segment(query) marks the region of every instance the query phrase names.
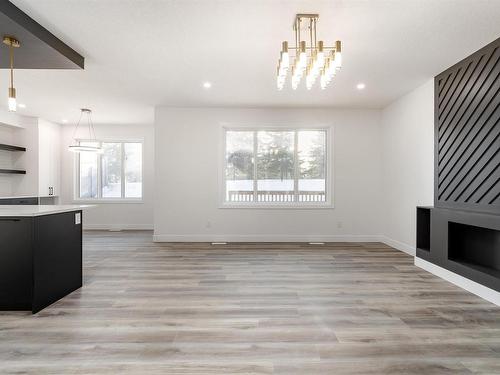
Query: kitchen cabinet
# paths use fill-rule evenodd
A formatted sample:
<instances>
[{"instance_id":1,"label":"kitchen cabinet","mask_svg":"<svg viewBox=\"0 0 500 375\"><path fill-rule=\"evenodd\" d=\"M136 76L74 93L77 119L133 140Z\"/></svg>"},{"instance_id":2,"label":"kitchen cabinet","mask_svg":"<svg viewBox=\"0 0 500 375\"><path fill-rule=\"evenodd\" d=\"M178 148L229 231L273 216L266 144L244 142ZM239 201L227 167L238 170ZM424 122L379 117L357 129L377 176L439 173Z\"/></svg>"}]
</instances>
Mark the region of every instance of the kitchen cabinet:
<instances>
[{"instance_id":1,"label":"kitchen cabinet","mask_svg":"<svg viewBox=\"0 0 500 375\"><path fill-rule=\"evenodd\" d=\"M82 210L88 206L37 206L11 205L0 207L0 310L31 310L34 314L82 286Z\"/></svg>"},{"instance_id":2,"label":"kitchen cabinet","mask_svg":"<svg viewBox=\"0 0 500 375\"><path fill-rule=\"evenodd\" d=\"M49 196L58 196L60 192L60 145L61 139L59 126L39 119L38 129L39 133L39 157L38 161L39 165L39 188L38 195L42 197Z\"/></svg>"}]
</instances>

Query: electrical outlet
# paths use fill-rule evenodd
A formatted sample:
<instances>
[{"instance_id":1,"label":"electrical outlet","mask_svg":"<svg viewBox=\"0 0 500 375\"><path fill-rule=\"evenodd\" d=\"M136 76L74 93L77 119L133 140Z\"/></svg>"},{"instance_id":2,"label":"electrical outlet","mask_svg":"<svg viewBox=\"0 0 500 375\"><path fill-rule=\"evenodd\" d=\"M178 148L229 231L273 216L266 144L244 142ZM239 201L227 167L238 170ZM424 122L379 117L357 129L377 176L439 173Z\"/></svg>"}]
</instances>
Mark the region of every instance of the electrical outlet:
<instances>
[{"instance_id":1,"label":"electrical outlet","mask_svg":"<svg viewBox=\"0 0 500 375\"><path fill-rule=\"evenodd\" d=\"M337 228L341 229L343 227L343 223L340 221L338 222L337 223Z\"/></svg>"}]
</instances>

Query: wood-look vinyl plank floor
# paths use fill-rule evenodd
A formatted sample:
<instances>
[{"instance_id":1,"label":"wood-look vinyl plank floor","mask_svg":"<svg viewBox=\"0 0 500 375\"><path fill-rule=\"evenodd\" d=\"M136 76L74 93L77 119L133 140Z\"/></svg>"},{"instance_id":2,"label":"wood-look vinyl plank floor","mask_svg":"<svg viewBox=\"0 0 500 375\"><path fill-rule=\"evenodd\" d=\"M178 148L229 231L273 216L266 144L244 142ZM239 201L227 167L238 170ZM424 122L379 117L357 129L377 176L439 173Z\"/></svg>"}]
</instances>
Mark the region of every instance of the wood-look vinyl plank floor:
<instances>
[{"instance_id":1,"label":"wood-look vinyl plank floor","mask_svg":"<svg viewBox=\"0 0 500 375\"><path fill-rule=\"evenodd\" d=\"M24 312L0 312L0 374L373 374L500 374L500 308L414 266L412 258L383 244L371 243L332 243L321 246L293 243L279 244L265 243L231 244L222 246L194 243L153 243L151 232L125 232L115 233L94 231L84 234L84 287L35 315Z\"/></svg>"}]
</instances>

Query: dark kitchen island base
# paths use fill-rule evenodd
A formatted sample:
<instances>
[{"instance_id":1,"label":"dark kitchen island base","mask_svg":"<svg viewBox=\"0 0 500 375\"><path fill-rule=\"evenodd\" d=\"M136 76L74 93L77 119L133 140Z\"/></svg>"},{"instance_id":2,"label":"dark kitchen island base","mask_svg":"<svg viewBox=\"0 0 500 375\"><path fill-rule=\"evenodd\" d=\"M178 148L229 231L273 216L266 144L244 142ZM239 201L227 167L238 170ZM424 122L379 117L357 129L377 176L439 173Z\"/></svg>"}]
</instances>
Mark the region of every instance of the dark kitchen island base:
<instances>
[{"instance_id":1,"label":"dark kitchen island base","mask_svg":"<svg viewBox=\"0 0 500 375\"><path fill-rule=\"evenodd\" d=\"M31 216L7 216L5 212L0 217L0 310L31 310L34 314L82 286L82 210L66 212L43 214L38 214Z\"/></svg>"}]
</instances>

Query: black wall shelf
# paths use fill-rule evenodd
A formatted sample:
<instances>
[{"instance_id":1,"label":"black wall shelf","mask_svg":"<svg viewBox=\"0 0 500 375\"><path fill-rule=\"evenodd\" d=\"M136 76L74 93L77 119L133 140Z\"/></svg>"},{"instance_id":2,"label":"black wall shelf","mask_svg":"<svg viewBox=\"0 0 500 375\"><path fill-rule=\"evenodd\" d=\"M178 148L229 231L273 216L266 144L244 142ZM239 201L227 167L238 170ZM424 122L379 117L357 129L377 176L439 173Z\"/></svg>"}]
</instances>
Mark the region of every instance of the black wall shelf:
<instances>
[{"instance_id":1,"label":"black wall shelf","mask_svg":"<svg viewBox=\"0 0 500 375\"><path fill-rule=\"evenodd\" d=\"M26 148L24 147L17 146L5 144L0 144L0 150L11 151L22 151L22 152L26 151Z\"/></svg>"},{"instance_id":2,"label":"black wall shelf","mask_svg":"<svg viewBox=\"0 0 500 375\"><path fill-rule=\"evenodd\" d=\"M26 174L26 171L24 170L5 169L0 169L0 174Z\"/></svg>"}]
</instances>

